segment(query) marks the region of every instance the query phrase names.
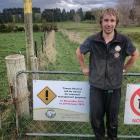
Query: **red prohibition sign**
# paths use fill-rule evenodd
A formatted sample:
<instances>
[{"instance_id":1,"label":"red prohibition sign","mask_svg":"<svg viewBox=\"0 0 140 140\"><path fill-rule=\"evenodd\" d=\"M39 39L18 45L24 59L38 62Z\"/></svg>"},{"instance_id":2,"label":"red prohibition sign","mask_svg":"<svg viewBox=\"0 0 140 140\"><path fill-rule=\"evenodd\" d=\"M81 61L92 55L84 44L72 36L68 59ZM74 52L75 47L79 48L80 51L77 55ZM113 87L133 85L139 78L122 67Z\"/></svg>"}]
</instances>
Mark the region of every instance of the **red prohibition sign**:
<instances>
[{"instance_id":1,"label":"red prohibition sign","mask_svg":"<svg viewBox=\"0 0 140 140\"><path fill-rule=\"evenodd\" d=\"M130 101L130 105L132 110L136 115L140 116L140 112L137 111L134 105L134 100L136 96L139 96L140 98L140 89L136 90L132 96Z\"/></svg>"}]
</instances>

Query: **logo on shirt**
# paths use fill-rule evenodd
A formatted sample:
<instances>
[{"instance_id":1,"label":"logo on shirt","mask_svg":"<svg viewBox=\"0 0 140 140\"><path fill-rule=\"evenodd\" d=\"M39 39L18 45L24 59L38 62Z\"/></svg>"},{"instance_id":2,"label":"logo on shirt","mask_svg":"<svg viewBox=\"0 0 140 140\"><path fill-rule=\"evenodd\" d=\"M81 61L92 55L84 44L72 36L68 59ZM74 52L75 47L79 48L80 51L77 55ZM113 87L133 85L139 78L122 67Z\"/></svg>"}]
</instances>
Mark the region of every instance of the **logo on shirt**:
<instances>
[{"instance_id":1,"label":"logo on shirt","mask_svg":"<svg viewBox=\"0 0 140 140\"><path fill-rule=\"evenodd\" d=\"M115 58L117 58L121 55L117 52L115 52L114 55Z\"/></svg>"},{"instance_id":2,"label":"logo on shirt","mask_svg":"<svg viewBox=\"0 0 140 140\"><path fill-rule=\"evenodd\" d=\"M115 50L114 57L117 58L121 55L120 54L119 52L121 51L121 48L118 44L115 48Z\"/></svg>"},{"instance_id":3,"label":"logo on shirt","mask_svg":"<svg viewBox=\"0 0 140 140\"><path fill-rule=\"evenodd\" d=\"M115 48L116 53L117 52L120 52L121 48L118 44Z\"/></svg>"}]
</instances>

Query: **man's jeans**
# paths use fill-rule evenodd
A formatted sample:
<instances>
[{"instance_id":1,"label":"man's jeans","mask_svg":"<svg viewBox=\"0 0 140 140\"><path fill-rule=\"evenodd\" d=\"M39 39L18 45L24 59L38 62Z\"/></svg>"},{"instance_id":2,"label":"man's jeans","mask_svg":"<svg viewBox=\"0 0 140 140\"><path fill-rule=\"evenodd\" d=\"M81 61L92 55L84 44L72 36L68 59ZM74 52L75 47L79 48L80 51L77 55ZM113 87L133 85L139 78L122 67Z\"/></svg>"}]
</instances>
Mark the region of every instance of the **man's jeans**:
<instances>
[{"instance_id":1,"label":"man's jeans","mask_svg":"<svg viewBox=\"0 0 140 140\"><path fill-rule=\"evenodd\" d=\"M103 139L101 138L105 136L105 126L104 122L105 118L104 118L106 115L106 122L107 132L107 136L112 139L115 138L117 138L118 120L119 107L121 96L121 88L112 90L104 90L91 86L90 89L90 115L91 125L94 131L96 139L98 140Z\"/></svg>"}]
</instances>

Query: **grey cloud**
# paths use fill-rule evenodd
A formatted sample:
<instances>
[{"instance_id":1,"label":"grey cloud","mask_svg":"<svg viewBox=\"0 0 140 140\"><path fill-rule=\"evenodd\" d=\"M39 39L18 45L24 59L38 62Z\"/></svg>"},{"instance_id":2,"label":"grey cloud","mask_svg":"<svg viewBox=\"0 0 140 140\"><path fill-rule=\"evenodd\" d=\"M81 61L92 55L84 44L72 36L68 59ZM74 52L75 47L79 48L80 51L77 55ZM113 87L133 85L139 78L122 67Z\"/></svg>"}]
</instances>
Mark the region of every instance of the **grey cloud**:
<instances>
[{"instance_id":1,"label":"grey cloud","mask_svg":"<svg viewBox=\"0 0 140 140\"><path fill-rule=\"evenodd\" d=\"M97 7L114 6L117 2L117 0L32 0L33 6L36 7L40 7L42 9L53 8L57 8L55 7L63 9L64 7L67 10L80 8L80 7L86 10L93 9L91 8ZM0 0L0 9L7 8L19 7L23 7L23 0Z\"/></svg>"},{"instance_id":2,"label":"grey cloud","mask_svg":"<svg viewBox=\"0 0 140 140\"><path fill-rule=\"evenodd\" d=\"M111 2L113 4L117 3L117 0L112 0L114 1L110 0L71 0L74 2L72 3L84 5L86 4L90 4L94 5L99 4L106 4Z\"/></svg>"},{"instance_id":3,"label":"grey cloud","mask_svg":"<svg viewBox=\"0 0 140 140\"><path fill-rule=\"evenodd\" d=\"M72 8L72 4L74 9L76 8L80 8L81 6L84 10L88 10L93 8L102 7L111 7L116 5L117 4L117 0L111 1L113 0L65 0L65 6L66 4L67 8L70 8L68 9ZM61 0L61 2L57 4L60 5L62 6L60 7L63 7L62 4L64 1L64 0Z\"/></svg>"}]
</instances>

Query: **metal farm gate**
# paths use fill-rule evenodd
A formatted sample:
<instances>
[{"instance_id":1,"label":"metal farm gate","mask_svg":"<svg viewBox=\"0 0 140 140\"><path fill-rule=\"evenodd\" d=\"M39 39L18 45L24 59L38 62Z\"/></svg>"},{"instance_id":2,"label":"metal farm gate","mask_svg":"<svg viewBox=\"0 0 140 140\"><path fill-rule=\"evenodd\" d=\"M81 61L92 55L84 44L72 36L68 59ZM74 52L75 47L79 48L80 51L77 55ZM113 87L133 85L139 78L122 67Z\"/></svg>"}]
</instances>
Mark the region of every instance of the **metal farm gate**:
<instances>
[{"instance_id":1,"label":"metal farm gate","mask_svg":"<svg viewBox=\"0 0 140 140\"><path fill-rule=\"evenodd\" d=\"M33 111L32 88L31 91L31 95L28 96L30 103L30 108L31 114L29 118L20 118L16 115L16 125L18 132L19 136L26 135L27 137L32 136L46 136L46 139L52 137L59 137L59 139L61 139L60 137L72 137L76 139L87 138L94 137L90 124L91 123L81 122L77 122L57 121L37 121L33 120ZM122 89L122 93L120 109L119 118L119 122L118 137L120 138L127 139L127 138L131 139L133 138L140 139L140 126L138 125L125 125L124 122L124 108L125 104L126 84L129 83L140 83L140 73L125 73L124 75ZM24 75L31 76L38 75L40 80L49 80L78 81L88 80L88 79L84 77L82 73L76 72L72 72L52 71L21 71L17 73L16 77L16 81L15 86L16 84L16 90L18 90L18 79ZM16 110L16 114L19 114L18 113ZM32 87L32 85L29 86Z\"/></svg>"}]
</instances>

